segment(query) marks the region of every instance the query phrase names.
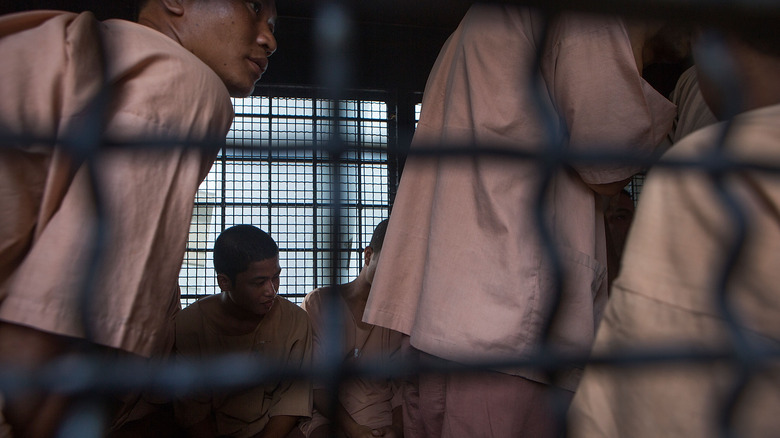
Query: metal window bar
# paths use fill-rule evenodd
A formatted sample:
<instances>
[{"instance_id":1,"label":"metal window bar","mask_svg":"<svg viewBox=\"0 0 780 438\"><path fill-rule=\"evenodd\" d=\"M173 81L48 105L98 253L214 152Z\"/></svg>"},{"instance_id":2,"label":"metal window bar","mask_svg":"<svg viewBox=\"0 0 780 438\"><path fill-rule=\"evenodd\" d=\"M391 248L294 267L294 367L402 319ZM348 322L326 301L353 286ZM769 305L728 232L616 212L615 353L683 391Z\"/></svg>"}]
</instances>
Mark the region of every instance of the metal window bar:
<instances>
[{"instance_id":1,"label":"metal window bar","mask_svg":"<svg viewBox=\"0 0 780 438\"><path fill-rule=\"evenodd\" d=\"M82 396L83 403L74 406L73 413L63 426L60 436L100 436L101 425L107 420L99 406L101 397L129 390L150 389L169 392L248 385L282 376L328 380L334 389L344 376L339 358L311 369L291 370L261 360L230 356L216 357L192 367L168 363L150 366L129 360L109 365L98 356L85 354L48 364L40 369L14 369L5 365L0 371L0 391L11 395L32 389ZM732 348L694 352L669 349L626 352L620 355L588 357L560 356L544 349L532 359L513 361L511 365L529 366L553 372L568 364L587 362L596 366L631 366L677 362L708 362L727 360L740 366L740 379L734 383L731 400L723 406L722 436L731 436L731 414L742 392L760 364L780 357L780 349L765 346L759 347L743 341L744 333L727 299L726 284L739 255L745 229L743 209L722 182L722 176L730 172L745 171L777 173L780 169L779 163L734 161L719 150L704 158L688 160L664 160L654 163L595 150L587 155L548 147L539 153L512 153L499 149L481 151L510 159L537 160L554 167L573 162L618 161L669 168L676 171L703 170L710 173L724 203L732 213L739 232L719 272L715 294L720 300L722 313L728 322L733 341ZM777 20L780 10L776 4L754 0L727 3L711 1L657 1L640 2L512 2L544 7L573 8L599 12L615 12L631 15L661 16L672 11L681 19L698 20L698 12L708 9L709 16L738 16L746 19ZM342 183L342 165L351 152L343 138L341 119L334 103L330 124L332 131L322 144L313 145L310 150L331 166L334 183L329 188L331 198L324 198L324 204L330 207L331 221L317 232L324 231L331 237L320 254L330 257L330 284L337 284L341 277L338 270L342 256ZM335 29L347 28L345 18L347 7L337 2L327 2L318 21L332 20L341 26L318 26L325 55L330 60L343 58L340 48L346 33L327 33ZM222 181L220 201L208 197L198 205L222 209L219 215L221 228L229 224L227 176L233 157L228 150L221 156L215 175ZM101 123L98 109L83 137L75 139L69 146L85 155L87 166L92 167L89 158L98 144ZM415 363L407 363L391 370L382 363L371 367L347 369L349 373L370 376L394 376L435 370ZM339 103L347 72L330 70L322 82ZM265 165L285 163L287 159L271 156L281 151L298 149L281 145L256 148L267 153ZM84 303L89 304L93 291L88 286L95 273L85 272ZM270 213L256 215L252 213L240 217L259 218L268 226L274 226ZM412 152L417 155L440 154L442 149L419 148ZM31 142L51 139L9 138L1 132L8 145L20 140ZM99 187L94 186L95 207L99 213L102 200ZM100 256L101 234L98 228L95 238L95 259ZM202 239L187 249L198 254L204 254ZM457 156L467 156L475 152L458 149L444 152ZM491 368L508 364L486 361L473 366ZM262 161L242 158L242 163L263 166ZM269 200L263 207L269 210L275 203ZM729 87L729 77L724 77L722 86ZM722 147L728 134L728 125L721 142ZM219 372L230 367L231 373Z\"/></svg>"},{"instance_id":2,"label":"metal window bar","mask_svg":"<svg viewBox=\"0 0 780 438\"><path fill-rule=\"evenodd\" d=\"M284 87L266 87L260 91L266 95L233 100L237 115L225 146L210 174L202 184L196 201L187 253L180 277L183 307L200 298L218 292L211 262L211 249L216 236L227 227L241 223L251 223L269 231L280 246L280 262L285 273L279 294L299 304L306 293L321 285L327 276L330 246L323 236L327 236L331 215L327 213L330 194L336 184L324 153L317 148L329 133L327 100L305 97L316 95L316 90ZM387 93L361 92L354 98L340 103L340 127L347 135L348 151L340 162L346 177L342 189L346 195L341 207L347 220L339 246L346 256L338 273L339 282L344 282L357 275L361 266L361 251L368 243L374 226L387 216L389 186L390 134L394 129L393 104Z\"/></svg>"}]
</instances>

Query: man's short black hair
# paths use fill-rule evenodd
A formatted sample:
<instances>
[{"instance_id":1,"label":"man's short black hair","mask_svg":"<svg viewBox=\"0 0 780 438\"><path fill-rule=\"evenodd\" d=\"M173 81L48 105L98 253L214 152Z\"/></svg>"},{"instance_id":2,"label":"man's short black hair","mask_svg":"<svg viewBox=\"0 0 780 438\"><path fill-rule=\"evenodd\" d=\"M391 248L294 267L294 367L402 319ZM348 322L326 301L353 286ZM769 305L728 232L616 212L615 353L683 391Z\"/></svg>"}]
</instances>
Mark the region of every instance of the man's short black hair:
<instances>
[{"instance_id":1,"label":"man's short black hair","mask_svg":"<svg viewBox=\"0 0 780 438\"><path fill-rule=\"evenodd\" d=\"M378 224L375 228L370 242L368 246L372 249L375 253L381 251L383 244L387 228L388 223L388 219L385 219Z\"/></svg>"},{"instance_id":2,"label":"man's short black hair","mask_svg":"<svg viewBox=\"0 0 780 438\"><path fill-rule=\"evenodd\" d=\"M251 263L261 261L278 256L279 252L278 246L271 236L262 230L252 225L237 225L223 231L215 241L213 256L214 267L217 274L225 274L234 283L237 274L246 271Z\"/></svg>"}]
</instances>

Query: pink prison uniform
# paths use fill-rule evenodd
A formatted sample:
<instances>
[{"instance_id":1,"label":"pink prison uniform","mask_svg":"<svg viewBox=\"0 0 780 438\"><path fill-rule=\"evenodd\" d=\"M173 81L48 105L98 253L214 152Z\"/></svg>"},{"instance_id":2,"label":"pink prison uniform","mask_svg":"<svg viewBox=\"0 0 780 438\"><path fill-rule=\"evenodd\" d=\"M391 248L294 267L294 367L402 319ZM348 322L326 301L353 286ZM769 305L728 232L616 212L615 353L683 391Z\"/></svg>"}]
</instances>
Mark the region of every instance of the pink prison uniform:
<instances>
[{"instance_id":1,"label":"pink prison uniform","mask_svg":"<svg viewBox=\"0 0 780 438\"><path fill-rule=\"evenodd\" d=\"M98 185L105 202L104 209L108 223L106 249L96 268L99 273L90 309L81 309L77 300L84 277L91 268L89 259L95 225L90 200L86 166L73 163L60 145L5 141L0 150L0 203L5 210L0 219L0 320L66 336L84 337L79 314L85 310L94 329L94 342L148 356L173 343L173 313L179 308L177 280L185 248L195 192L208 171L230 125L233 113L228 93L217 74L172 39L148 27L121 20L96 21L92 15L42 11L0 17L0 135L32 136L59 141L81 132L85 119L83 112L104 81L110 86L110 102L102 114L104 140L130 143L158 139L176 139L180 145L210 143L205 149L174 147L141 150L136 146L121 150L102 151L96 158ZM105 76L101 72L101 62L105 63Z\"/></svg>"},{"instance_id":2,"label":"pink prison uniform","mask_svg":"<svg viewBox=\"0 0 780 438\"><path fill-rule=\"evenodd\" d=\"M356 378L343 383L339 391L339 400L353 419L359 424L373 428L392 425L392 410L402 404L402 395L399 386L389 380L373 380ZM359 323L354 318L340 294L332 297L337 300L342 312L344 332L342 337L343 349L338 355L355 364L363 362L375 363L379 361L384 364L397 360L401 352L401 333L386 328ZM312 322L314 352L313 356L315 365L326 356L330 355L321 339L322 333L331 316L324 313L327 308L326 295L332 290L326 288L313 290L306 297L302 306L307 312ZM302 424L301 428L305 435L309 436L313 430L320 426L328 424L328 420L315 410L310 421Z\"/></svg>"},{"instance_id":3,"label":"pink prison uniform","mask_svg":"<svg viewBox=\"0 0 780 438\"><path fill-rule=\"evenodd\" d=\"M311 327L307 315L300 307L279 296L272 308L264 317L255 330L244 335L226 335L204 314L199 301L180 311L176 318L176 360L194 361L224 354L244 353L275 364L283 364L298 369L310 365L312 348ZM185 429L192 426L211 415L215 417L218 436L251 437L261 432L271 417L279 415L302 416L307 417L311 415L312 403L311 383L306 381L272 381L260 386L228 394L217 390L180 399L176 405L176 418ZM230 373L231 369L224 369L224 373Z\"/></svg>"},{"instance_id":4,"label":"pink prison uniform","mask_svg":"<svg viewBox=\"0 0 780 438\"><path fill-rule=\"evenodd\" d=\"M543 321L551 306L552 270L533 217L539 181L538 165L534 162L501 158L425 158L409 155L401 182L363 321L409 334L412 347L446 360L465 362L494 359L523 359L532 356L541 342ZM545 140L542 123L528 89L531 60L540 41L541 19L528 10L511 7L473 6L442 50L426 85L420 121L412 147L470 147L470 142L528 152ZM618 20L564 16L552 25L542 61L541 99L556 112L557 129L568 131L567 148L577 150L605 147L638 155L650 155L669 129L676 109L639 76L625 28ZM549 340L562 352L588 352L606 296L606 254L603 218L594 192L584 183L608 183L625 179L640 169L626 165L597 164L559 170L545 195L547 222L557 240L568 277L556 325ZM546 383L545 375L535 370L512 368L500 371ZM581 370L571 369L558 384L569 390L575 389Z\"/></svg>"},{"instance_id":5,"label":"pink prison uniform","mask_svg":"<svg viewBox=\"0 0 780 438\"><path fill-rule=\"evenodd\" d=\"M612 354L648 348L658 351L669 348L689 352L730 347L727 323L717 307L715 288L723 269L734 226L708 175L700 171L658 168L649 173L627 243L622 270L615 284L594 345L594 354ZM720 435L719 423L724 419L721 410L737 377L736 368L729 368L726 362L638 366L628 369L613 367L588 367L571 407L569 432L572 437L712 437ZM780 269L780 182L775 174L749 171L727 177L727 187L733 191L747 219L747 239L727 285L728 300L749 342L776 349L780 342ZM776 436L780 426L780 372L775 361L753 377L736 406L734 436L757 437ZM726 148L731 157L755 163L777 165L780 161L780 104L744 113L737 117ZM690 159L707 155L724 127L720 123L695 132L675 145L665 157Z\"/></svg>"},{"instance_id":6,"label":"pink prison uniform","mask_svg":"<svg viewBox=\"0 0 780 438\"><path fill-rule=\"evenodd\" d=\"M670 143L674 144L692 132L706 126L717 123L717 119L706 104L702 95L699 89L696 68L692 66L682 73L671 95L671 100L678 106L678 115L669 136Z\"/></svg>"}]
</instances>

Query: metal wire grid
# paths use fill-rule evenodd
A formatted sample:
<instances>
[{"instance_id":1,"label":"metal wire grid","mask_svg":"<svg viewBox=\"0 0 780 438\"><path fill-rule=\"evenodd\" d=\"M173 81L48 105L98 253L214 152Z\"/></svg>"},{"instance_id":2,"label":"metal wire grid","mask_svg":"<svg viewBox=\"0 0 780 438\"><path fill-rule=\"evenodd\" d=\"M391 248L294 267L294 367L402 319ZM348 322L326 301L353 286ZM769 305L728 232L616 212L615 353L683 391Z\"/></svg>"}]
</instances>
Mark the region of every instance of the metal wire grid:
<instances>
[{"instance_id":1,"label":"metal wire grid","mask_svg":"<svg viewBox=\"0 0 780 438\"><path fill-rule=\"evenodd\" d=\"M333 285L342 279L344 236L354 235L348 227L353 220L359 223L358 233L363 241L373 221L385 215L373 213L367 216L351 215L349 200L362 197L362 192L350 188L350 167L357 151L348 147L350 140L356 143L364 139L348 130L350 109L340 107L339 102L326 99L323 104L324 118L322 126L326 135L321 143L311 143L311 160L298 169L298 154L309 155L294 146L301 131L307 132L299 120L311 116L286 114L295 135L275 137L267 147L237 148L247 138L234 134L234 147L225 150L200 195L193 224L193 233L207 237L193 239L188 249L188 261L204 264L204 255L217 232L209 218L220 217L219 228L229 227L231 217L268 227L297 262L320 249L330 262L319 267L313 278L328 277ZM100 425L105 419L99 405L100 397L128 390L149 389L168 392L245 385L279 377L312 378L328 381L335 387L343 377L339 362L320 364L313 369L292 370L242 357L217 357L188 369L174 363L148 367L130 361L108 366L98 358L87 355L56 362L35 370L3 368L0 372L0 389L7 395L34 388L82 396L62 430L60 436L100 436ZM729 418L755 362L779 358L778 350L740 344L741 330L727 300L721 299L723 313L736 343L733 349L695 352L674 350L634 352L610 357L564 357L543 349L536 357L523 361L513 361L510 365L534 367L552 372L568 365L589 362L595 365L627 366L674 362L702 362L728 360L742 365L743 377L734 387L731 400L723 408L722 436L730 436ZM679 1L674 3L658 2L587 2L576 7L598 11L611 10L636 14L639 8L649 16L661 14L665 6L691 18L697 10L751 18L760 13L776 18L780 13L777 5L756 1L724 3ZM319 20L318 35L329 66L346 55L340 51L346 36L348 9L335 1L324 5ZM681 170L696 168L712 172L716 186L723 171L748 170L777 173L777 163L739 163L719 154L702 160L682 161L665 160L655 165ZM508 154L506 150L482 151L521 160L532 159L559 165L581 161L628 161L647 166L651 163L598 151L586 155L548 148L537 154ZM281 175L292 176L305 193L308 188L329 193L319 210L303 201L286 199L289 190L281 186ZM368 376L393 376L433 370L413 363L390 369L382 364L348 371ZM718 275L717 296L724 298L725 286L742 242L738 238ZM342 92L347 72L337 68L328 69L322 84L337 98ZM297 181L303 174L305 180L314 174L318 158L329 164L328 183ZM226 174L236 175L233 181L241 181L248 174L268 175L267 179L239 187L227 183ZM743 236L745 224L739 208L727 192L722 190L724 204L730 206ZM329 219L316 225L298 222L300 209L308 208L316 215ZM314 237L304 242L284 234L300 226ZM271 134L275 121L236 121L258 127ZM442 149L419 148L412 152L421 155L442 153ZM488 361L475 365L492 368L509 364ZM540 216L540 233L551 243ZM474 152L459 150L445 151L457 155L468 155ZM370 180L356 177L353 186ZM88 303L91 292L87 286L84 299ZM568 2L558 2L558 7L573 7ZM272 114L272 99L268 99L269 119ZM252 129L238 129L233 132L252 133ZM287 269L300 269L293 262ZM297 252L308 254L299 259ZM217 188L223 195L212 194ZM220 372L229 367L232 373ZM85 272L87 279L94 273ZM303 288L311 286L304 281Z\"/></svg>"}]
</instances>

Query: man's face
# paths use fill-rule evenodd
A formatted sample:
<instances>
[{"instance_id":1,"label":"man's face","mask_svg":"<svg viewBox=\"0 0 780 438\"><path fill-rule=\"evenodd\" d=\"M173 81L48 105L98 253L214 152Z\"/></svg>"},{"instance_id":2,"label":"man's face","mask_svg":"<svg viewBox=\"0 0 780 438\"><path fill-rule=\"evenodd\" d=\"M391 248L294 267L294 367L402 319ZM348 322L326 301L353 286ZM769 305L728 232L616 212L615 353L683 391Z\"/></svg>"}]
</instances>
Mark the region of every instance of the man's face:
<instances>
[{"instance_id":1,"label":"man's face","mask_svg":"<svg viewBox=\"0 0 780 438\"><path fill-rule=\"evenodd\" d=\"M273 35L277 14L274 0L256 0L252 1L234 0L188 0L183 18L184 22L179 29L183 46L189 50L215 71L225 84L232 97L245 97L251 94L256 83L267 68L268 58L277 48L276 41Z\"/></svg>"},{"instance_id":2,"label":"man's face","mask_svg":"<svg viewBox=\"0 0 780 438\"><path fill-rule=\"evenodd\" d=\"M279 288L281 271L278 256L261 261L250 263L248 269L236 275L236 279L229 291L224 291L228 298L241 308L257 316L263 316L270 311L274 303Z\"/></svg>"}]
</instances>

